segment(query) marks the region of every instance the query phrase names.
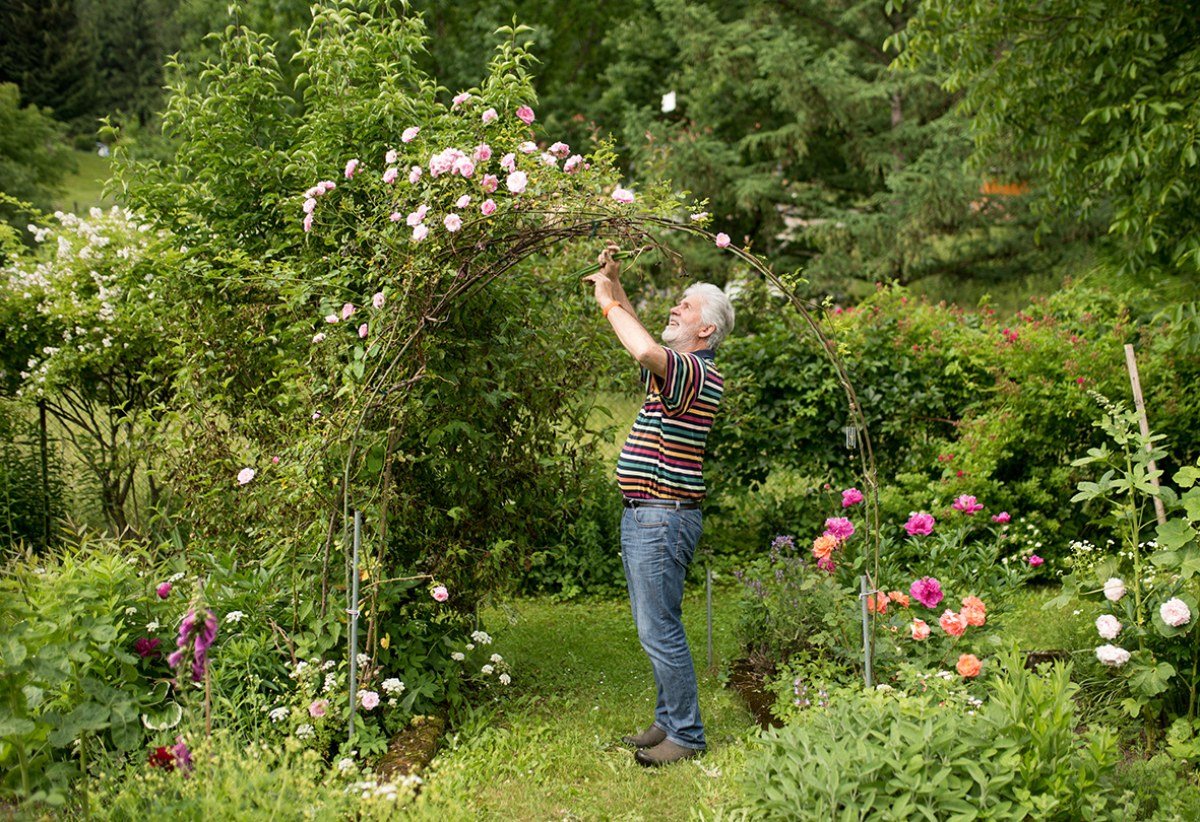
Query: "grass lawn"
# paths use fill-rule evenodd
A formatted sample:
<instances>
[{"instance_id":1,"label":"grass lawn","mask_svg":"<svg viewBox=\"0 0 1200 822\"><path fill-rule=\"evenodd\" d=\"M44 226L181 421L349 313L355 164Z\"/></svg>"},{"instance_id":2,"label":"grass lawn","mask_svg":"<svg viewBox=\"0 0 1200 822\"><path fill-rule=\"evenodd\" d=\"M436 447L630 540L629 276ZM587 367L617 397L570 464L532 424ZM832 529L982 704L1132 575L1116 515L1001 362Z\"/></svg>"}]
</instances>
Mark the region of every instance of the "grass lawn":
<instances>
[{"instance_id":1,"label":"grass lawn","mask_svg":"<svg viewBox=\"0 0 1200 822\"><path fill-rule=\"evenodd\" d=\"M77 170L64 178L62 190L54 201L55 209L77 213L82 213L95 206L107 208L114 204L113 200L102 196L103 185L109 175L110 165L109 159L100 157L95 151L77 151L74 156L78 166Z\"/></svg>"},{"instance_id":2,"label":"grass lawn","mask_svg":"<svg viewBox=\"0 0 1200 822\"><path fill-rule=\"evenodd\" d=\"M423 818L532 820L555 819L689 819L698 808L720 806L737 796L736 778L744 758L745 742L757 728L735 692L723 688L717 676L706 672L705 596L701 589L692 591L685 601L685 624L699 672L700 700L710 748L705 757L658 770L647 770L634 763L631 751L618 743L622 735L643 729L653 717L654 686L649 663L639 647L626 601L555 603L542 599L521 601L485 612L486 623L496 637L496 648L514 668L512 689L461 721L435 760L414 810ZM714 593L715 652L718 668L736 655L732 614L738 592L732 588Z\"/></svg>"}]
</instances>

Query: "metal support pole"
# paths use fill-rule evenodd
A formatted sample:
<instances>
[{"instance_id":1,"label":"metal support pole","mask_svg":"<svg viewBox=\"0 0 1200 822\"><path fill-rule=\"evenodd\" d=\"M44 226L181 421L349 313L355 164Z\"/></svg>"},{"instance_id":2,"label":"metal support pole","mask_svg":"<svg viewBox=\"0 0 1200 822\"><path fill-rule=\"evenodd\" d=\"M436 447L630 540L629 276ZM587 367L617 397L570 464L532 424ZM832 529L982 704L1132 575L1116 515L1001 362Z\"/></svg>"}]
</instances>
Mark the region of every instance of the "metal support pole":
<instances>
[{"instance_id":1,"label":"metal support pole","mask_svg":"<svg viewBox=\"0 0 1200 822\"><path fill-rule=\"evenodd\" d=\"M353 545L351 571L350 603L347 612L349 616L349 638L350 652L349 675L349 736L353 738L357 698L357 659L358 649L357 640L359 593L359 553L361 538L361 512L355 509L354 516Z\"/></svg>"},{"instance_id":2,"label":"metal support pole","mask_svg":"<svg viewBox=\"0 0 1200 822\"><path fill-rule=\"evenodd\" d=\"M715 670L713 633L713 611L712 588L713 577L710 562L712 557L706 557L706 603L707 625L707 653L708 667L710 672Z\"/></svg>"},{"instance_id":3,"label":"metal support pole","mask_svg":"<svg viewBox=\"0 0 1200 822\"><path fill-rule=\"evenodd\" d=\"M864 652L864 673L866 686L869 688L873 687L873 678L870 636L870 628L867 597L874 594L868 592L868 583L866 575L861 575L860 580L860 600L862 620L862 629Z\"/></svg>"}]
</instances>

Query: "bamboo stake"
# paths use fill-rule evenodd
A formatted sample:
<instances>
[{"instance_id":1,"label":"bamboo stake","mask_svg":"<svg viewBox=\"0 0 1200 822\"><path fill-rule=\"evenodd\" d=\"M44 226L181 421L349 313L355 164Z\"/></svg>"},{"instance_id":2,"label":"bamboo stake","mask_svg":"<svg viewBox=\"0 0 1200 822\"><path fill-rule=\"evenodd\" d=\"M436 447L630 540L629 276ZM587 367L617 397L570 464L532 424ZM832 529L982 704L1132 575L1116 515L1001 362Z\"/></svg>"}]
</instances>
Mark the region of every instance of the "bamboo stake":
<instances>
[{"instance_id":1,"label":"bamboo stake","mask_svg":"<svg viewBox=\"0 0 1200 822\"><path fill-rule=\"evenodd\" d=\"M1130 376L1132 391L1139 422L1140 430L1143 436L1148 438L1150 433L1135 355L1133 344L1126 344L1124 348L1127 367ZM1164 504L1160 496L1156 494L1153 499L1158 523L1161 526L1166 524L1166 517ZM1155 461L1151 460L1149 464L1151 475L1151 482L1156 491L1160 488ZM1147 441L1146 446L1147 452L1153 450L1151 444Z\"/></svg>"}]
</instances>

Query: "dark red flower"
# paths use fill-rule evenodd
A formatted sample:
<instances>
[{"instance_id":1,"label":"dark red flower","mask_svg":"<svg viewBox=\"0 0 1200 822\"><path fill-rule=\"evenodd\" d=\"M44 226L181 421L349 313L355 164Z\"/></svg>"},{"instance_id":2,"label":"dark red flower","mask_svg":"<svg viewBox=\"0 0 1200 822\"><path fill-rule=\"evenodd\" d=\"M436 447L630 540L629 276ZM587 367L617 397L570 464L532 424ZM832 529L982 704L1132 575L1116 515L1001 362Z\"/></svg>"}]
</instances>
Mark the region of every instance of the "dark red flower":
<instances>
[{"instance_id":1,"label":"dark red flower","mask_svg":"<svg viewBox=\"0 0 1200 822\"><path fill-rule=\"evenodd\" d=\"M134 644L135 651L143 658L156 658L162 654L155 649L160 643L160 639L144 637L136 640Z\"/></svg>"},{"instance_id":2,"label":"dark red flower","mask_svg":"<svg viewBox=\"0 0 1200 822\"><path fill-rule=\"evenodd\" d=\"M150 753L147 761L150 767L162 768L168 771L174 770L175 764L175 756L169 748L165 746L159 746Z\"/></svg>"}]
</instances>

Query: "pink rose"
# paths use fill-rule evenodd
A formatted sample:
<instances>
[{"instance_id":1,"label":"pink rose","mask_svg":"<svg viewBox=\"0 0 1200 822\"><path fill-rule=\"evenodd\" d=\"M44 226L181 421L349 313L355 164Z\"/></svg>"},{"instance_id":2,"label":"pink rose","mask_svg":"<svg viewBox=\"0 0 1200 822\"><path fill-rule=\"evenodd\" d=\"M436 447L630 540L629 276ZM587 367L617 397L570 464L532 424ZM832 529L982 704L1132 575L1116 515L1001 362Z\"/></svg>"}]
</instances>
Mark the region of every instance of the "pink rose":
<instances>
[{"instance_id":1,"label":"pink rose","mask_svg":"<svg viewBox=\"0 0 1200 822\"><path fill-rule=\"evenodd\" d=\"M538 147L536 143L532 141L526 141L519 144L518 149L521 153L530 154L534 153L538 151Z\"/></svg>"},{"instance_id":2,"label":"pink rose","mask_svg":"<svg viewBox=\"0 0 1200 822\"><path fill-rule=\"evenodd\" d=\"M634 202L635 196L632 191L618 187L613 192L611 196L616 201L620 203L627 204Z\"/></svg>"},{"instance_id":3,"label":"pink rose","mask_svg":"<svg viewBox=\"0 0 1200 822\"><path fill-rule=\"evenodd\" d=\"M327 315L324 318L325 321L330 324L336 324L339 320L339 316L335 313Z\"/></svg>"},{"instance_id":4,"label":"pink rose","mask_svg":"<svg viewBox=\"0 0 1200 822\"><path fill-rule=\"evenodd\" d=\"M979 511L983 510L984 506L977 502L976 497L969 495L959 495L952 504L952 508L972 516Z\"/></svg>"},{"instance_id":5,"label":"pink rose","mask_svg":"<svg viewBox=\"0 0 1200 822\"><path fill-rule=\"evenodd\" d=\"M925 641L930 635L930 629L927 623L920 619L914 619L910 627L912 639L918 641Z\"/></svg>"},{"instance_id":6,"label":"pink rose","mask_svg":"<svg viewBox=\"0 0 1200 822\"><path fill-rule=\"evenodd\" d=\"M156 595L161 599L167 599L172 589L172 584L169 582L165 582L156 587Z\"/></svg>"},{"instance_id":7,"label":"pink rose","mask_svg":"<svg viewBox=\"0 0 1200 822\"><path fill-rule=\"evenodd\" d=\"M1037 555L1033 553L1028 559L1028 564L1032 567L1038 567L1044 564L1044 559Z\"/></svg>"},{"instance_id":8,"label":"pink rose","mask_svg":"<svg viewBox=\"0 0 1200 822\"><path fill-rule=\"evenodd\" d=\"M413 230L412 239L417 242L424 240L428 235L429 231L428 227L423 223L414 227Z\"/></svg>"},{"instance_id":9,"label":"pink rose","mask_svg":"<svg viewBox=\"0 0 1200 822\"><path fill-rule=\"evenodd\" d=\"M391 149L386 152L385 157L385 164L392 165L396 163L398 159L398 153L395 149Z\"/></svg>"},{"instance_id":10,"label":"pink rose","mask_svg":"<svg viewBox=\"0 0 1200 822\"><path fill-rule=\"evenodd\" d=\"M482 179L481 187L485 193L493 193L498 187L499 183L497 175L487 174Z\"/></svg>"},{"instance_id":11,"label":"pink rose","mask_svg":"<svg viewBox=\"0 0 1200 822\"><path fill-rule=\"evenodd\" d=\"M386 184L390 184L394 183L398 176L399 170L395 167L390 167L384 172L382 180Z\"/></svg>"},{"instance_id":12,"label":"pink rose","mask_svg":"<svg viewBox=\"0 0 1200 822\"><path fill-rule=\"evenodd\" d=\"M431 594L432 598L439 603L447 601L449 597L448 589L444 586L440 585L432 589Z\"/></svg>"},{"instance_id":13,"label":"pink rose","mask_svg":"<svg viewBox=\"0 0 1200 822\"><path fill-rule=\"evenodd\" d=\"M1003 524L1010 522L1011 518L1010 514L1007 512L1001 512L998 514L991 517L992 521L996 523Z\"/></svg>"},{"instance_id":14,"label":"pink rose","mask_svg":"<svg viewBox=\"0 0 1200 822\"><path fill-rule=\"evenodd\" d=\"M399 212L393 212L388 218L393 222L398 222L405 219L405 215L404 215Z\"/></svg>"},{"instance_id":15,"label":"pink rose","mask_svg":"<svg viewBox=\"0 0 1200 822\"><path fill-rule=\"evenodd\" d=\"M313 223L314 216L311 212L304 217L303 222L303 228L306 233L311 231Z\"/></svg>"},{"instance_id":16,"label":"pink rose","mask_svg":"<svg viewBox=\"0 0 1200 822\"><path fill-rule=\"evenodd\" d=\"M466 208L470 203L471 197L467 194L463 194L456 202L456 208Z\"/></svg>"},{"instance_id":17,"label":"pink rose","mask_svg":"<svg viewBox=\"0 0 1200 822\"><path fill-rule=\"evenodd\" d=\"M534 111L528 105L523 105L516 110L516 116L528 125L536 120Z\"/></svg>"},{"instance_id":18,"label":"pink rose","mask_svg":"<svg viewBox=\"0 0 1200 822\"><path fill-rule=\"evenodd\" d=\"M516 170L516 165L515 154L510 152L503 157L500 162L501 168L507 171L512 172Z\"/></svg>"},{"instance_id":19,"label":"pink rose","mask_svg":"<svg viewBox=\"0 0 1200 822\"><path fill-rule=\"evenodd\" d=\"M312 702L308 708L308 711L311 717L316 718L320 718L325 716L328 709L329 703L327 699L317 699Z\"/></svg>"},{"instance_id":20,"label":"pink rose","mask_svg":"<svg viewBox=\"0 0 1200 822\"><path fill-rule=\"evenodd\" d=\"M1160 616L1164 623L1172 627L1180 627L1191 621L1192 615L1189 606L1181 599L1173 597L1160 606Z\"/></svg>"},{"instance_id":21,"label":"pink rose","mask_svg":"<svg viewBox=\"0 0 1200 822\"><path fill-rule=\"evenodd\" d=\"M911 596L927 608L935 608L942 600L944 595L938 580L932 577L923 577L911 583L910 590Z\"/></svg>"},{"instance_id":22,"label":"pink rose","mask_svg":"<svg viewBox=\"0 0 1200 822\"><path fill-rule=\"evenodd\" d=\"M523 172L517 171L508 175L506 181L506 185L509 191L515 194L519 194L525 191L528 180L527 175Z\"/></svg>"},{"instance_id":23,"label":"pink rose","mask_svg":"<svg viewBox=\"0 0 1200 822\"><path fill-rule=\"evenodd\" d=\"M364 710L371 710L379 705L380 698L377 692L371 691L359 691L359 698L360 704Z\"/></svg>"},{"instance_id":24,"label":"pink rose","mask_svg":"<svg viewBox=\"0 0 1200 822\"><path fill-rule=\"evenodd\" d=\"M833 536L840 541L844 541L855 533L855 528L851 521L846 518L839 517L837 518L828 518L825 523L825 534Z\"/></svg>"},{"instance_id":25,"label":"pink rose","mask_svg":"<svg viewBox=\"0 0 1200 822\"><path fill-rule=\"evenodd\" d=\"M422 223L428 211L428 206L424 205L420 205L417 210L409 214L406 219L407 223L410 227L414 227Z\"/></svg>"},{"instance_id":26,"label":"pink rose","mask_svg":"<svg viewBox=\"0 0 1200 822\"><path fill-rule=\"evenodd\" d=\"M341 310L341 319L346 320L355 313L355 307L352 303L348 303L344 304Z\"/></svg>"},{"instance_id":27,"label":"pink rose","mask_svg":"<svg viewBox=\"0 0 1200 822\"><path fill-rule=\"evenodd\" d=\"M862 502L864 498L863 494L856 488L847 488L842 493L842 507L846 508Z\"/></svg>"},{"instance_id":28,"label":"pink rose","mask_svg":"<svg viewBox=\"0 0 1200 822\"><path fill-rule=\"evenodd\" d=\"M548 152L543 152L540 156L540 162L547 167L557 167L558 158Z\"/></svg>"},{"instance_id":29,"label":"pink rose","mask_svg":"<svg viewBox=\"0 0 1200 822\"><path fill-rule=\"evenodd\" d=\"M494 108L490 108L483 112L481 119L483 124L488 124L498 119L498 113Z\"/></svg>"},{"instance_id":30,"label":"pink rose","mask_svg":"<svg viewBox=\"0 0 1200 822\"><path fill-rule=\"evenodd\" d=\"M368 336L369 332L368 323L364 323L359 326L358 330L358 334L360 338L364 339Z\"/></svg>"},{"instance_id":31,"label":"pink rose","mask_svg":"<svg viewBox=\"0 0 1200 822\"><path fill-rule=\"evenodd\" d=\"M935 518L931 515L925 512L912 513L904 526L907 533L911 536L931 534L936 522Z\"/></svg>"},{"instance_id":32,"label":"pink rose","mask_svg":"<svg viewBox=\"0 0 1200 822\"><path fill-rule=\"evenodd\" d=\"M356 172L360 161L357 159L350 159L345 166L344 175L346 179L351 179Z\"/></svg>"},{"instance_id":33,"label":"pink rose","mask_svg":"<svg viewBox=\"0 0 1200 822\"><path fill-rule=\"evenodd\" d=\"M943 613L939 619L939 624L944 631L949 635L956 638L961 636L965 633L968 623L966 617L947 609Z\"/></svg>"},{"instance_id":34,"label":"pink rose","mask_svg":"<svg viewBox=\"0 0 1200 822\"><path fill-rule=\"evenodd\" d=\"M569 145L562 142L556 142L549 147L549 152L561 158L563 157L567 157L570 152Z\"/></svg>"},{"instance_id":35,"label":"pink rose","mask_svg":"<svg viewBox=\"0 0 1200 822\"><path fill-rule=\"evenodd\" d=\"M415 165L411 167L408 179L411 185L418 182L422 176L423 170L420 166Z\"/></svg>"},{"instance_id":36,"label":"pink rose","mask_svg":"<svg viewBox=\"0 0 1200 822\"><path fill-rule=\"evenodd\" d=\"M472 176L475 170L475 164L466 156L456 159L453 168L454 173L460 174L463 178L468 178Z\"/></svg>"},{"instance_id":37,"label":"pink rose","mask_svg":"<svg viewBox=\"0 0 1200 822\"><path fill-rule=\"evenodd\" d=\"M236 478L239 485L245 485L252 481L256 475L255 469L247 467L240 470Z\"/></svg>"},{"instance_id":38,"label":"pink rose","mask_svg":"<svg viewBox=\"0 0 1200 822\"><path fill-rule=\"evenodd\" d=\"M836 569L836 565L830 556L826 556L818 559L817 564L818 568L829 573L833 573Z\"/></svg>"},{"instance_id":39,"label":"pink rose","mask_svg":"<svg viewBox=\"0 0 1200 822\"><path fill-rule=\"evenodd\" d=\"M452 107L457 108L471 99L471 94L464 92L453 97L452 102Z\"/></svg>"},{"instance_id":40,"label":"pink rose","mask_svg":"<svg viewBox=\"0 0 1200 822\"><path fill-rule=\"evenodd\" d=\"M317 202L315 198L310 197L304 202L303 206L303 210L306 214L310 214L316 209Z\"/></svg>"},{"instance_id":41,"label":"pink rose","mask_svg":"<svg viewBox=\"0 0 1200 822\"><path fill-rule=\"evenodd\" d=\"M486 199L481 206L482 215L489 216L495 212L497 207L494 201L490 199Z\"/></svg>"},{"instance_id":42,"label":"pink rose","mask_svg":"<svg viewBox=\"0 0 1200 822\"><path fill-rule=\"evenodd\" d=\"M462 228L462 219L457 213L449 213L444 219L444 225L449 232L456 232Z\"/></svg>"},{"instance_id":43,"label":"pink rose","mask_svg":"<svg viewBox=\"0 0 1200 822\"><path fill-rule=\"evenodd\" d=\"M563 164L563 171L566 173L571 174L575 173L583 162L583 157L580 155L573 155Z\"/></svg>"},{"instance_id":44,"label":"pink rose","mask_svg":"<svg viewBox=\"0 0 1200 822\"><path fill-rule=\"evenodd\" d=\"M488 144L484 143L476 146L472 154L473 158L478 162L484 162L490 159L493 153L491 148Z\"/></svg>"},{"instance_id":45,"label":"pink rose","mask_svg":"<svg viewBox=\"0 0 1200 822\"><path fill-rule=\"evenodd\" d=\"M404 129L401 139L405 143L412 142L417 136L421 128L414 126Z\"/></svg>"},{"instance_id":46,"label":"pink rose","mask_svg":"<svg viewBox=\"0 0 1200 822\"><path fill-rule=\"evenodd\" d=\"M385 303L385 296L383 292L376 292L372 298L372 304L375 309L379 309L383 307Z\"/></svg>"},{"instance_id":47,"label":"pink rose","mask_svg":"<svg viewBox=\"0 0 1200 822\"><path fill-rule=\"evenodd\" d=\"M719 248L725 248L729 246L731 242L731 237L727 234L722 232L717 234L715 238L715 245Z\"/></svg>"},{"instance_id":48,"label":"pink rose","mask_svg":"<svg viewBox=\"0 0 1200 822\"><path fill-rule=\"evenodd\" d=\"M272 456L271 460L272 464L276 464L276 465L280 463L280 457L278 456Z\"/></svg>"}]
</instances>

